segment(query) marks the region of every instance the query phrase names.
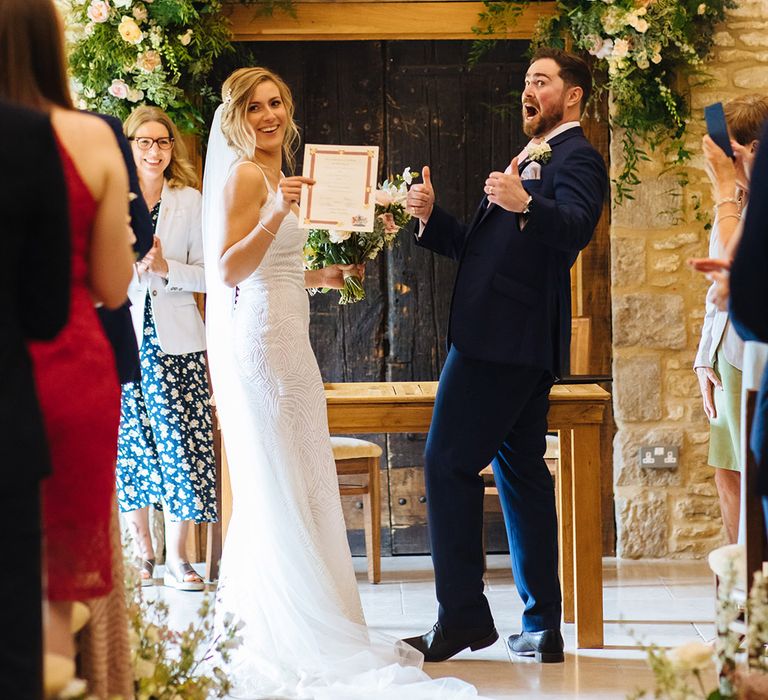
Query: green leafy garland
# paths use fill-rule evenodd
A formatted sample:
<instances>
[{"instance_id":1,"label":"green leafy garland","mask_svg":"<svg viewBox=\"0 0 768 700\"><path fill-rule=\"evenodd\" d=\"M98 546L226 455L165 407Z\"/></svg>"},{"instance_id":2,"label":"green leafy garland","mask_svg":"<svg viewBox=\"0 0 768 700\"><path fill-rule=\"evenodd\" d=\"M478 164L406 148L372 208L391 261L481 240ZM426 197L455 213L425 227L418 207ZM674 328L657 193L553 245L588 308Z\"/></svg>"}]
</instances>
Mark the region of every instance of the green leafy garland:
<instances>
[{"instance_id":1,"label":"green leafy garland","mask_svg":"<svg viewBox=\"0 0 768 700\"><path fill-rule=\"evenodd\" d=\"M205 103L219 102L207 81L216 58L232 50L231 31L220 0L58 0L66 15L70 70L79 108L110 114L124 120L135 107L146 103L164 108L183 132L197 132L203 123L202 113ZM259 5L259 14L271 14L276 10L293 13L292 0L241 0L246 3Z\"/></svg>"},{"instance_id":2,"label":"green leafy garland","mask_svg":"<svg viewBox=\"0 0 768 700\"><path fill-rule=\"evenodd\" d=\"M619 204L632 197L632 188L639 183L639 163L650 158L641 144L648 144L652 150L661 149L667 168L678 168L686 163L691 155L684 145L686 121L690 114L684 79L689 76L704 82L708 78L702 64L711 51L716 25L724 19L726 10L737 6L735 0L557 0L555 14L539 21L532 44L533 49L542 45L564 48L566 44L591 55L595 64L595 96L599 98L605 91L609 92L611 126L621 130L621 147L624 158L622 169L613 181L615 201ZM486 8L473 30L480 36L503 31L514 22L528 1L484 2ZM478 38L472 55L479 57L488 41ZM686 175L679 170L681 180Z\"/></svg>"}]
</instances>

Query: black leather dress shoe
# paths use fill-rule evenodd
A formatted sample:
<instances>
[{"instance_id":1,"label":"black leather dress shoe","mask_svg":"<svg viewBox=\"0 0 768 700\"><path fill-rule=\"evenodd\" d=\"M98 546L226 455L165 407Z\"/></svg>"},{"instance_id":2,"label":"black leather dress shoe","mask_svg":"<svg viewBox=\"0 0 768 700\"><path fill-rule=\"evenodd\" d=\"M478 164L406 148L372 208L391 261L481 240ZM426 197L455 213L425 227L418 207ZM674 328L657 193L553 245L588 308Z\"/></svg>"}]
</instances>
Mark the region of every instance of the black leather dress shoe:
<instances>
[{"instance_id":1,"label":"black leather dress shoe","mask_svg":"<svg viewBox=\"0 0 768 700\"><path fill-rule=\"evenodd\" d=\"M402 640L424 654L425 662L438 662L445 661L466 648L475 651L492 645L498 638L498 634L495 628L458 630L454 631L447 635L441 624L437 621L432 630L420 636Z\"/></svg>"},{"instance_id":2,"label":"black leather dress shoe","mask_svg":"<svg viewBox=\"0 0 768 700\"><path fill-rule=\"evenodd\" d=\"M519 656L534 657L536 661L543 663L557 663L564 662L564 644L562 636L558 629L548 629L543 631L529 632L511 635L508 639L508 646L513 653Z\"/></svg>"}]
</instances>

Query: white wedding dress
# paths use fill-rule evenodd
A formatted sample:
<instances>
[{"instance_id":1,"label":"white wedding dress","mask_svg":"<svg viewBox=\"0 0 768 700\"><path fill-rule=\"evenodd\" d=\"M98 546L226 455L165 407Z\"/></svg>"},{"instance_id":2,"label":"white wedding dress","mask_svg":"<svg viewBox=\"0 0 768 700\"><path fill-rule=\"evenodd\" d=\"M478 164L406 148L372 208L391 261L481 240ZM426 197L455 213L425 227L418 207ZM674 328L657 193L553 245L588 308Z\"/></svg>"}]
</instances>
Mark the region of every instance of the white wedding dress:
<instances>
[{"instance_id":1,"label":"white wedding dress","mask_svg":"<svg viewBox=\"0 0 768 700\"><path fill-rule=\"evenodd\" d=\"M309 299L304 287L303 248L306 236L293 213L286 215L260 266L240 284L237 297L222 285L217 273L217 227L222 226L221 199L215 197L233 170L233 153L206 172L204 222L208 284L207 321L213 389L223 434L233 493L233 511L224 548L216 610L217 625L222 625L227 612L243 623L242 642L226 671L234 683L233 698L311 698L315 700L373 699L422 700L477 697L475 688L455 679L432 680L421 671L422 655L402 642L374 634L365 625L345 529L327 423L326 405L321 377L309 340ZM275 197L271 190L261 215L266 217ZM219 136L215 120L210 143Z\"/></svg>"}]
</instances>

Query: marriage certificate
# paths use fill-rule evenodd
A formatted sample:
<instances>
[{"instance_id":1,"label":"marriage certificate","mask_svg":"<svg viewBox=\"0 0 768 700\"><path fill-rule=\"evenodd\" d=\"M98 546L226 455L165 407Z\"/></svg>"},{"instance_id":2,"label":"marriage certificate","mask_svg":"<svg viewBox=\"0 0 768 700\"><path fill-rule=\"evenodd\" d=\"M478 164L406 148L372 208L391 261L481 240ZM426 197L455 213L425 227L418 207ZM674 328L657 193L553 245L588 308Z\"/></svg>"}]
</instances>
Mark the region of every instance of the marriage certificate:
<instances>
[{"instance_id":1,"label":"marriage certificate","mask_svg":"<svg viewBox=\"0 0 768 700\"><path fill-rule=\"evenodd\" d=\"M375 203L375 180L377 175L379 150L378 146L345 146L306 144L302 175L315 180L315 185L303 185L300 206L300 227L306 229L331 229L367 232L373 231Z\"/></svg>"}]
</instances>

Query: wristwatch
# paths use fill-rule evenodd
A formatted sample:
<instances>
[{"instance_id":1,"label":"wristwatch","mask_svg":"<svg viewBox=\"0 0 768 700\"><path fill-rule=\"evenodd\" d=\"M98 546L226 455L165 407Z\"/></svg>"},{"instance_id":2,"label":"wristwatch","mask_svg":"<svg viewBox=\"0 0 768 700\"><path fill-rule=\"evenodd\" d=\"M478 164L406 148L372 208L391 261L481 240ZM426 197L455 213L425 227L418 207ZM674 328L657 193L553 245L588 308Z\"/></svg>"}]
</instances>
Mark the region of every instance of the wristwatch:
<instances>
[{"instance_id":1,"label":"wristwatch","mask_svg":"<svg viewBox=\"0 0 768 700\"><path fill-rule=\"evenodd\" d=\"M529 195L524 207L524 208L521 212L521 214L526 216L530 214L530 209L533 199L531 195Z\"/></svg>"}]
</instances>

